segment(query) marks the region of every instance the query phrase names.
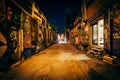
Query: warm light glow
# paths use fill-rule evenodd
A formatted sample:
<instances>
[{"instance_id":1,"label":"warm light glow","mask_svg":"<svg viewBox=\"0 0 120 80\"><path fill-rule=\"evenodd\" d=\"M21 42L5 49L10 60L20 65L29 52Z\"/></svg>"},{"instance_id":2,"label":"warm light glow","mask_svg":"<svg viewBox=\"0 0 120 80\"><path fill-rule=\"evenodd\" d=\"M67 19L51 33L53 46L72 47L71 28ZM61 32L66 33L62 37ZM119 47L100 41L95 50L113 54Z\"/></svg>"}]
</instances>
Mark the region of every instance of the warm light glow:
<instances>
[{"instance_id":1,"label":"warm light glow","mask_svg":"<svg viewBox=\"0 0 120 80\"><path fill-rule=\"evenodd\" d=\"M62 34L58 36L59 38L58 37L59 44L66 43L66 36L63 34Z\"/></svg>"},{"instance_id":2,"label":"warm light glow","mask_svg":"<svg viewBox=\"0 0 120 80\"><path fill-rule=\"evenodd\" d=\"M86 24L85 31L88 32L88 26Z\"/></svg>"},{"instance_id":3,"label":"warm light glow","mask_svg":"<svg viewBox=\"0 0 120 80\"><path fill-rule=\"evenodd\" d=\"M60 44L66 43L66 41L59 41L59 45Z\"/></svg>"},{"instance_id":4,"label":"warm light glow","mask_svg":"<svg viewBox=\"0 0 120 80\"><path fill-rule=\"evenodd\" d=\"M60 39L60 35L58 33L58 42Z\"/></svg>"},{"instance_id":5,"label":"warm light glow","mask_svg":"<svg viewBox=\"0 0 120 80\"><path fill-rule=\"evenodd\" d=\"M87 60L91 60L91 58L90 58L84 54L76 54L64 52L60 55L60 59L62 60L66 60L69 59L74 61Z\"/></svg>"},{"instance_id":6,"label":"warm light glow","mask_svg":"<svg viewBox=\"0 0 120 80\"><path fill-rule=\"evenodd\" d=\"M83 24L84 25L85 25L84 21Z\"/></svg>"}]
</instances>

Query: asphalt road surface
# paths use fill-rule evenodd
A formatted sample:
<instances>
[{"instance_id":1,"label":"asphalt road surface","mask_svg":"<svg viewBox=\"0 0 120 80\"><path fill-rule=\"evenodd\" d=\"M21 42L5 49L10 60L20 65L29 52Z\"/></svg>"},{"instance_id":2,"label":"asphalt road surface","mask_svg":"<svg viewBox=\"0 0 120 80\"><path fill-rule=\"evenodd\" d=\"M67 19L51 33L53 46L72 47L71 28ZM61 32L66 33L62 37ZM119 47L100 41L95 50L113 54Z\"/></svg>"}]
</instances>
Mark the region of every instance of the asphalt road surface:
<instances>
[{"instance_id":1,"label":"asphalt road surface","mask_svg":"<svg viewBox=\"0 0 120 80\"><path fill-rule=\"evenodd\" d=\"M19 65L14 69L9 71L6 73L4 75L0 80L120 80L120 70L118 67L114 67L103 62L102 61L95 58L90 58L92 57L87 56L85 52L78 50L73 46L69 44L55 44L50 47L44 50L37 54L36 54L29 58L25 60Z\"/></svg>"}]
</instances>

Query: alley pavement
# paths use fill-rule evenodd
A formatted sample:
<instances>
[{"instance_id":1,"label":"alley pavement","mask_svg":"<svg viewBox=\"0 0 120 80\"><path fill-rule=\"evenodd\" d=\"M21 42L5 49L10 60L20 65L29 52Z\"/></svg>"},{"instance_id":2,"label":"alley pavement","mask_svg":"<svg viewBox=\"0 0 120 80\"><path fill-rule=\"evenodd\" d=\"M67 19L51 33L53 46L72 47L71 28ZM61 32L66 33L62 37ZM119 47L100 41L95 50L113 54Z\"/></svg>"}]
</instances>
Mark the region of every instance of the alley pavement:
<instances>
[{"instance_id":1,"label":"alley pavement","mask_svg":"<svg viewBox=\"0 0 120 80\"><path fill-rule=\"evenodd\" d=\"M86 55L86 53L77 49L73 46L69 44L65 44L65 43L63 44L55 44L44 50L40 52L39 53L32 56L25 60L16 67L15 69L11 70L4 74L4 75L0 80L120 80L120 68L118 67L112 66L106 63L105 63L101 60L95 59L97 58L92 58Z\"/></svg>"}]
</instances>

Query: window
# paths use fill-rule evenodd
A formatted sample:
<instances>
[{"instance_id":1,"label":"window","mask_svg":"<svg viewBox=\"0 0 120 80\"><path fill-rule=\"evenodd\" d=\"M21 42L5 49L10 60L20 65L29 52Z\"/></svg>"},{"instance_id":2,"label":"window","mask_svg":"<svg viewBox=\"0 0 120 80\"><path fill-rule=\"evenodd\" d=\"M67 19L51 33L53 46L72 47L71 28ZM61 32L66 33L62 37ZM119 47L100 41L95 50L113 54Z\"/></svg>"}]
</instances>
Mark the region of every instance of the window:
<instances>
[{"instance_id":1,"label":"window","mask_svg":"<svg viewBox=\"0 0 120 80\"><path fill-rule=\"evenodd\" d=\"M101 19L99 20L98 21L98 22L92 25L92 44L102 46L104 45L104 21L105 20Z\"/></svg>"},{"instance_id":2,"label":"window","mask_svg":"<svg viewBox=\"0 0 120 80\"><path fill-rule=\"evenodd\" d=\"M102 19L98 21L98 41L99 43L97 44L101 46L104 45L104 20Z\"/></svg>"},{"instance_id":3,"label":"window","mask_svg":"<svg viewBox=\"0 0 120 80\"><path fill-rule=\"evenodd\" d=\"M98 44L98 28L97 24L94 24L92 28L92 43L96 45Z\"/></svg>"}]
</instances>

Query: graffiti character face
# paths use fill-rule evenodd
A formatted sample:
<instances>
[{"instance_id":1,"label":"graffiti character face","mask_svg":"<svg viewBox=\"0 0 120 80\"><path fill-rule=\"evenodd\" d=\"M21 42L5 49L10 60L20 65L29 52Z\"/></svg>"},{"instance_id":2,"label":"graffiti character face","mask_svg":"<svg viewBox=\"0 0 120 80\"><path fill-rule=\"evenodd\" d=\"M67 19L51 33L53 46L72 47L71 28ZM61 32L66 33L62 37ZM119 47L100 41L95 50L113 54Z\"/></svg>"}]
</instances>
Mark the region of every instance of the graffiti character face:
<instances>
[{"instance_id":1,"label":"graffiti character face","mask_svg":"<svg viewBox=\"0 0 120 80\"><path fill-rule=\"evenodd\" d=\"M24 26L25 34L30 34L30 22L28 18L26 18L25 21Z\"/></svg>"}]
</instances>

